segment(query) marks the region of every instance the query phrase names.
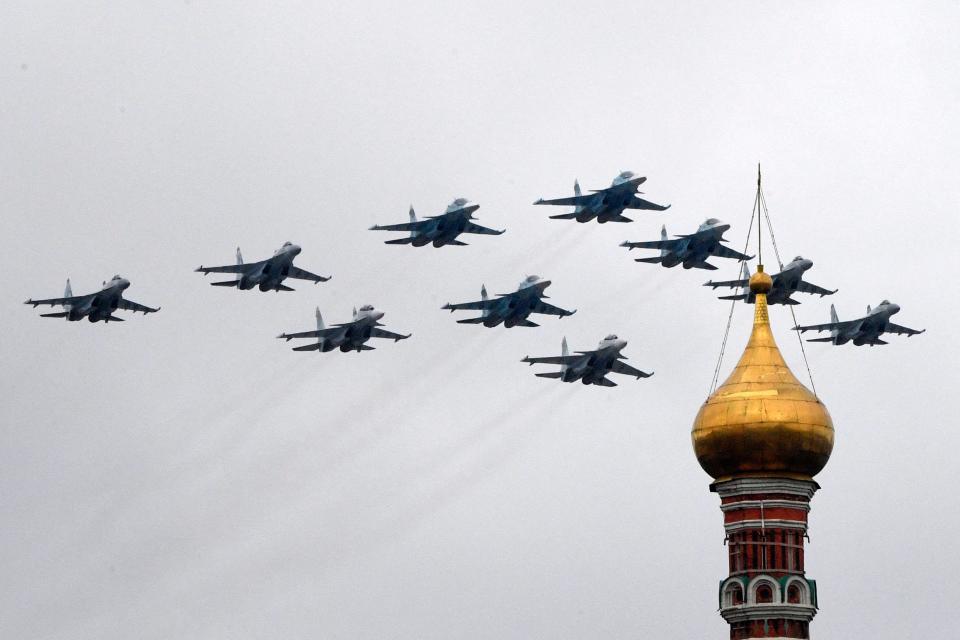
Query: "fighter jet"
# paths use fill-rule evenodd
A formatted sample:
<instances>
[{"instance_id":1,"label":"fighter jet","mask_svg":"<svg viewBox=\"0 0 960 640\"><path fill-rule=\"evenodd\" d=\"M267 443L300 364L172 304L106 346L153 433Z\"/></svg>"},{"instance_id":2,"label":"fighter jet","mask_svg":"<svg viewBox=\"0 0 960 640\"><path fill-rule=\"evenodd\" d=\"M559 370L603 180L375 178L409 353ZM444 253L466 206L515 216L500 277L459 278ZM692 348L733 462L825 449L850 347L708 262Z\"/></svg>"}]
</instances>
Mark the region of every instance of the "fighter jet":
<instances>
[{"instance_id":1,"label":"fighter jet","mask_svg":"<svg viewBox=\"0 0 960 640\"><path fill-rule=\"evenodd\" d=\"M834 294L837 290L831 291L810 283L803 280L803 274L813 266L813 262L801 256L797 256L778 273L772 275L773 285L767 296L767 304L778 304L795 305L800 303L790 297L793 293L800 292L814 294L819 294L821 297ZM708 281L703 286L710 286L715 289L721 286L744 289L744 293L718 297L727 300L745 300L752 305L755 301L755 295L747 290L750 276L748 266L743 262L743 279L727 281Z\"/></svg>"},{"instance_id":2,"label":"fighter jet","mask_svg":"<svg viewBox=\"0 0 960 640\"><path fill-rule=\"evenodd\" d=\"M494 235L501 235L505 230L496 230L484 227L472 222L472 213L478 209L479 205L470 202L465 198L457 198L447 208L443 214L418 221L412 205L409 212L410 222L385 226L373 225L369 230L400 231L410 231L408 237L385 241L385 244L410 244L417 247L432 243L435 248L447 245L455 245L466 246L467 243L455 239L462 233Z\"/></svg>"},{"instance_id":3,"label":"fighter jet","mask_svg":"<svg viewBox=\"0 0 960 640\"><path fill-rule=\"evenodd\" d=\"M620 245L629 249L638 248L661 249L661 255L656 257L638 258L636 262L658 263L667 268L682 264L684 269L695 268L713 270L718 268L705 261L712 256L744 260L750 260L754 256L747 256L721 244L726 241L722 236L731 226L715 218L708 218L694 234L678 235L673 239L668 239L665 226L661 229L661 241L624 242Z\"/></svg>"},{"instance_id":4,"label":"fighter jet","mask_svg":"<svg viewBox=\"0 0 960 640\"><path fill-rule=\"evenodd\" d=\"M626 340L620 339L612 333L601 340L596 350L590 351L578 351L572 356L569 352L566 339L562 340L562 356L525 358L521 361L531 364L560 364L560 371L534 374L539 377L560 379L564 382L574 382L579 380L585 385L591 384L608 387L613 387L618 385L604 376L610 373L616 373L634 376L638 379L652 376L654 372L643 372L623 362L627 358L620 353L627 344Z\"/></svg>"},{"instance_id":5,"label":"fighter jet","mask_svg":"<svg viewBox=\"0 0 960 640\"><path fill-rule=\"evenodd\" d=\"M463 324L482 324L487 327L494 327L502 323L507 329L516 326L535 327L539 325L527 319L531 313L556 315L562 317L573 315L576 311L568 311L544 302L544 291L552 282L548 280L542 280L534 274L524 279L515 292L507 294L497 294L498 298L490 299L484 285L481 289L481 301L444 305L442 309L457 310L479 310L483 313L480 317L457 320Z\"/></svg>"},{"instance_id":6,"label":"fighter jet","mask_svg":"<svg viewBox=\"0 0 960 640\"><path fill-rule=\"evenodd\" d=\"M237 279L211 283L212 286L233 287L243 290L259 287L260 291L294 291L291 287L281 284L287 278L309 280L315 283L328 281L330 277L319 276L293 265L293 260L302 250L300 246L285 242L280 249L276 250L271 258L254 263L244 263L239 246L236 251L236 265L209 267L201 266L194 270L205 275L212 273L226 273L237 274Z\"/></svg>"},{"instance_id":7,"label":"fighter jet","mask_svg":"<svg viewBox=\"0 0 960 640\"><path fill-rule=\"evenodd\" d=\"M915 330L889 322L890 317L900 311L900 306L884 299L874 310L868 305L866 315L859 319L844 321L840 321L836 312L834 305L831 305L831 322L823 324L793 327L802 333L808 330L820 331L830 331L830 337L808 339L807 342L830 342L836 345L841 345L851 341L857 346L867 344L871 346L889 344L879 337L885 333L893 333L911 336L925 332L925 330Z\"/></svg>"},{"instance_id":8,"label":"fighter jet","mask_svg":"<svg viewBox=\"0 0 960 640\"><path fill-rule=\"evenodd\" d=\"M384 312L376 309L371 305L364 305L359 310L353 309L353 318L350 322L333 325L330 329L325 327L319 308L316 309L317 330L288 334L284 333L276 337L289 341L294 338L316 338L316 342L292 348L295 351L307 351L328 352L339 348L341 352L371 350L375 348L365 344L370 338L385 338L397 341L408 338L412 334L402 335L384 330L379 320L384 316Z\"/></svg>"},{"instance_id":9,"label":"fighter jet","mask_svg":"<svg viewBox=\"0 0 960 640\"><path fill-rule=\"evenodd\" d=\"M28 299L25 303L36 307L41 304L62 307L64 311L40 314L42 317L65 318L69 321L78 321L86 317L89 322L105 321L121 322L125 320L111 314L118 309L147 314L155 312L160 308L152 308L123 298L123 293L130 285L130 281L116 274L110 281L104 281L101 289L96 292L79 296L73 296L70 280L66 282L64 297L40 300Z\"/></svg>"},{"instance_id":10,"label":"fighter jet","mask_svg":"<svg viewBox=\"0 0 960 640\"><path fill-rule=\"evenodd\" d=\"M594 219L602 224L608 222L632 222L632 220L622 215L625 209L633 209L663 211L668 209L670 205L663 206L647 201L636 196L639 185L645 181L647 177L639 177L630 171L622 171L612 182L610 187L600 190L593 190L589 195L582 195L578 181L574 185L575 196L548 200L538 199L534 205L546 205L575 206L575 210L571 213L549 216L553 219L573 219L582 224Z\"/></svg>"}]
</instances>

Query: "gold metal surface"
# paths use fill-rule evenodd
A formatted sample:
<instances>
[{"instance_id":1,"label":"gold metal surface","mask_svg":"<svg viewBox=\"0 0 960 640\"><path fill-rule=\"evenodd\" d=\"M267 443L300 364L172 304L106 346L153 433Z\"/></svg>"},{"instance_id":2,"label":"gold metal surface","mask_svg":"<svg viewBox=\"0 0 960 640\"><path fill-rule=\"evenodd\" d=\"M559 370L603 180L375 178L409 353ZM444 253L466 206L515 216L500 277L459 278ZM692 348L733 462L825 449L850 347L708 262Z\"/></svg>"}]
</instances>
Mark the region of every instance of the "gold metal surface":
<instances>
[{"instance_id":1,"label":"gold metal surface","mask_svg":"<svg viewBox=\"0 0 960 640\"><path fill-rule=\"evenodd\" d=\"M750 288L756 295L754 323L752 333L743 354L729 377L702 405L695 419L691 436L697 458L704 470L717 480L746 475L782 475L799 478L812 478L826 465L833 447L834 433L832 421L826 408L791 372L779 351L770 328L766 296L773 282L760 266L750 280Z\"/></svg>"}]
</instances>

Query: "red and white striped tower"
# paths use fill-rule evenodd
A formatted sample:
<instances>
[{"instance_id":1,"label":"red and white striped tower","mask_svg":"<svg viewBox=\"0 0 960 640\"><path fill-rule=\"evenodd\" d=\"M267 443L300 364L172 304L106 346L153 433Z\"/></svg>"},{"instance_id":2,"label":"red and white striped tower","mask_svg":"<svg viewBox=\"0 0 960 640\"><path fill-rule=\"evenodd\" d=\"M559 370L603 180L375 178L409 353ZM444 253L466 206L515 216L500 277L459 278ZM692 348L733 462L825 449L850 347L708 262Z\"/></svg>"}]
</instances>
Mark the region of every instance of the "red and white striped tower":
<instances>
[{"instance_id":1,"label":"red and white striped tower","mask_svg":"<svg viewBox=\"0 0 960 640\"><path fill-rule=\"evenodd\" d=\"M808 639L810 622L817 612L817 584L806 576L804 562L810 501L819 486L812 478L824 467L832 451L834 432L831 417L819 399L798 381L785 363L771 332L766 297L773 283L760 265L748 284L756 297L753 330L744 352L729 378L703 403L693 425L692 441L700 465L715 479L709 488L720 496L730 571L719 587L720 613L730 626L730 640L758 638Z\"/></svg>"}]
</instances>

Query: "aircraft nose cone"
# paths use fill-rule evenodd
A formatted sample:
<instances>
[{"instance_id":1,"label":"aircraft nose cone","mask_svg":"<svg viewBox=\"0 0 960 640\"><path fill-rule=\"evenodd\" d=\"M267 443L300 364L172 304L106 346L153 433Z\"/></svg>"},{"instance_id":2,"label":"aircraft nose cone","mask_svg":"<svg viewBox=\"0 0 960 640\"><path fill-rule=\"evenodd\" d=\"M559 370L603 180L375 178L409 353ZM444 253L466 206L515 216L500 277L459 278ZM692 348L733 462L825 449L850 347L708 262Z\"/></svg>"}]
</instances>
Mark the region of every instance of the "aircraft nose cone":
<instances>
[{"instance_id":1,"label":"aircraft nose cone","mask_svg":"<svg viewBox=\"0 0 960 640\"><path fill-rule=\"evenodd\" d=\"M622 339L617 341L617 346L621 349L625 348L627 346L628 342L627 340L622 340Z\"/></svg>"},{"instance_id":2,"label":"aircraft nose cone","mask_svg":"<svg viewBox=\"0 0 960 640\"><path fill-rule=\"evenodd\" d=\"M292 248L292 253L297 254L301 253L302 249L301 247L297 245L293 245Z\"/></svg>"},{"instance_id":3,"label":"aircraft nose cone","mask_svg":"<svg viewBox=\"0 0 960 640\"><path fill-rule=\"evenodd\" d=\"M375 310L372 315L373 315L375 319L379 320L380 319L384 316L384 312L379 310Z\"/></svg>"},{"instance_id":4,"label":"aircraft nose cone","mask_svg":"<svg viewBox=\"0 0 960 640\"><path fill-rule=\"evenodd\" d=\"M129 280L124 279L121 281L122 287L123 289L127 289L130 285L131 284Z\"/></svg>"},{"instance_id":5,"label":"aircraft nose cone","mask_svg":"<svg viewBox=\"0 0 960 640\"><path fill-rule=\"evenodd\" d=\"M891 303L890 307L891 311L891 313L898 313L900 310L900 305L892 303Z\"/></svg>"}]
</instances>

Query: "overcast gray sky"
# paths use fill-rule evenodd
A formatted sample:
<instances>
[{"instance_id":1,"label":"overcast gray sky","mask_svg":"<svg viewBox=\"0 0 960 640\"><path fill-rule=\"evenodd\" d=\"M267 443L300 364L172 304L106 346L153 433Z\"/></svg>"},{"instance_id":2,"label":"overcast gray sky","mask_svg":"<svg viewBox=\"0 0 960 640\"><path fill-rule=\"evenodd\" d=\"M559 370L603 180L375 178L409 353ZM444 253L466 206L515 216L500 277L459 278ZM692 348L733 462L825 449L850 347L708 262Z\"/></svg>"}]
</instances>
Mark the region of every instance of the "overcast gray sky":
<instances>
[{"instance_id":1,"label":"overcast gray sky","mask_svg":"<svg viewBox=\"0 0 960 640\"><path fill-rule=\"evenodd\" d=\"M7 2L0 10L0 231L2 255L0 454L0 636L14 638L723 638L728 631L716 611L718 582L726 572L721 512L690 447L689 430L712 374L729 307L700 285L711 275L634 263L618 243L692 231L709 215L731 222L732 245L741 247L753 199L756 162L764 163L766 192L783 257L812 257L811 282L841 290L832 299L845 319L888 297L904 308L896 321L928 333L875 349L809 345L817 387L834 417L838 439L811 513L808 575L818 581L821 610L812 627L820 638L945 637L956 631L960 562L953 540L960 524L957 477L957 236L960 70L957 3L504 3L106 2ZM569 195L575 177L587 189L604 187L623 168L647 175L646 197L673 206L667 213L639 212L633 225L585 225L549 220L533 199ZM556 353L564 334L576 350L590 348L611 331L628 339L631 363L657 375L605 389L540 380L519 358ZM551 302L580 312L532 330L459 326L440 305L512 289L531 272L552 279ZM298 264L334 280L281 295L211 288L194 266L231 263L238 244L249 261L264 257L288 239L304 246ZM275 334L311 328L315 305L334 323L365 302L383 308L387 327L414 337L360 354L295 354ZM508 233L442 249L387 246L367 226L404 221L409 204L430 216L460 195L479 202L479 222ZM116 273L132 279L129 298L163 310L108 326L41 319L22 299L59 296L68 275L80 294ZM771 314L781 349L799 376L804 368L787 311ZM747 337L751 309L737 308L725 376ZM830 300L804 297L800 322L826 322ZM737 264L720 260L719 276L736 277Z\"/></svg>"}]
</instances>

